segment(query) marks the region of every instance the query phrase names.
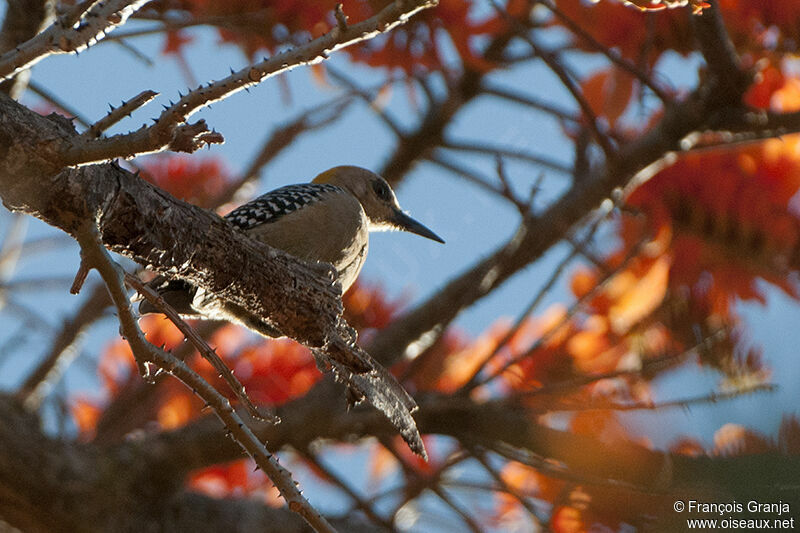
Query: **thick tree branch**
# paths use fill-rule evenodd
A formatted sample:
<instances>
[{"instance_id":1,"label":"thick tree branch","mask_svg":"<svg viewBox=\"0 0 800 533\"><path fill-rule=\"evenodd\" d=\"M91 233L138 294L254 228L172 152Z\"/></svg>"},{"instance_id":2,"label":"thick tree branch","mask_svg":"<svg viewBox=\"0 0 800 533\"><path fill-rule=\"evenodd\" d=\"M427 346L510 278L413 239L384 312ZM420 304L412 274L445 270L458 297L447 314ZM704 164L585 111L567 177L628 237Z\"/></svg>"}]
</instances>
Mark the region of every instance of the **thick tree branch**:
<instances>
[{"instance_id":1,"label":"thick tree branch","mask_svg":"<svg viewBox=\"0 0 800 533\"><path fill-rule=\"evenodd\" d=\"M33 215L75 236L87 221L95 221L105 246L157 270L186 280L244 308L315 351L322 365L333 369L357 399L365 399L385 412L414 450L424 455L424 449L410 414L415 404L396 381L355 344L354 334L342 317L340 287L335 281L335 273L330 265L306 263L248 237L214 214L177 200L114 164L86 166L62 170L52 149L60 139L76 135L70 123L54 114L49 119L35 114L4 96L0 96L0 196L9 209Z\"/></svg>"},{"instance_id":2,"label":"thick tree branch","mask_svg":"<svg viewBox=\"0 0 800 533\"><path fill-rule=\"evenodd\" d=\"M606 443L597 438L554 429L537 422L531 412L521 404L507 400L481 402L463 397L450 397L434 394L420 400L419 425L426 434L447 435L469 445L477 445L494 450L509 445L559 465L566 478L607 485L627 485L649 492L683 494L709 491L742 497L769 494L787 496L797 490L800 477L800 458L777 452L735 457L691 457L650 449L631 442ZM258 434L276 446L288 446L304 449L317 438L345 441L359 437L391 437L391 427L373 412L361 409L348 413L330 385L323 384L310 394L283 407L279 411L286 423L275 426L262 426ZM235 458L237 451L214 431L213 420L203 419L176 431L152 436L141 446L156 451L149 456L154 468L162 461L170 461L171 467L189 470Z\"/></svg>"},{"instance_id":3,"label":"thick tree branch","mask_svg":"<svg viewBox=\"0 0 800 533\"><path fill-rule=\"evenodd\" d=\"M0 448L13 451L0 457L0 495L14 494L13 499L0 498L0 514L7 519L53 520L56 525L22 528L33 531L56 531L89 523L89 530L104 530L110 522L147 524L156 517L169 516L176 520L196 520L179 501L196 501L204 498L182 494L181 481L186 471L213 463L241 457L234 443L220 435L217 422L207 417L176 431L149 435L103 449L51 440L39 432L37 419L23 414L18 405L3 398L0 402ZM666 453L623 442L609 444L592 437L561 431L536 423L525 408L507 401L481 403L465 398L448 398L434 394L421 402L420 425L427 433L448 435L474 446L502 450L509 445L547 460L554 466L551 474L612 486L628 485L652 492L685 495L709 493L749 499L757 495L785 499L798 490L800 459L775 452L736 457L692 457ZM392 436L390 425L373 412L360 409L348 414L339 395L329 383L308 396L294 401L282 410L285 424L264 427L259 433L276 445L304 448L316 438L344 439L360 436ZM30 478L29 464L45 465L44 470L58 475L41 480ZM156 498L137 489L143 481L154 485ZM225 522L215 522L215 513L209 514L209 532ZM68 509L74 514L67 523L59 510ZM48 505L49 513L38 512L41 505ZM90 503L102 501L102 509ZM245 515L249 522L253 516L249 510ZM101 490L104 498L96 498Z\"/></svg>"},{"instance_id":4,"label":"thick tree branch","mask_svg":"<svg viewBox=\"0 0 800 533\"><path fill-rule=\"evenodd\" d=\"M403 135L394 152L385 163L379 173L394 187L416 162L430 154L432 150L442 143L445 129L458 112L483 92L482 83L486 74L468 68L463 74L451 87L445 100L436 103L430 107L416 131ZM509 32L494 38L484 51L484 58L490 62L498 62L502 60L502 56L513 35Z\"/></svg>"},{"instance_id":5,"label":"thick tree branch","mask_svg":"<svg viewBox=\"0 0 800 533\"><path fill-rule=\"evenodd\" d=\"M717 92L715 100L728 106L741 106L741 97L751 80L751 76L742 69L740 60L726 30L719 8L719 0L712 0L709 7L704 10L700 15L691 16L691 21L697 41L707 65L710 79L705 86L707 90Z\"/></svg>"}]
</instances>

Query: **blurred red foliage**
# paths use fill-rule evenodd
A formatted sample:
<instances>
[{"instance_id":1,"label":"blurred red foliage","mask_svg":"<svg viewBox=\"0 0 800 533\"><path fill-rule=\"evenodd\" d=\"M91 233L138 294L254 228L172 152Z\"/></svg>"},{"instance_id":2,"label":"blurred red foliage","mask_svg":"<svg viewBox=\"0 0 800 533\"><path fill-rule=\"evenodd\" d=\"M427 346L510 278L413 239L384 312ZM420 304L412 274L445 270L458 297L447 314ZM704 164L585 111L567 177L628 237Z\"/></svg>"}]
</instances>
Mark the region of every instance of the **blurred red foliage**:
<instances>
[{"instance_id":1,"label":"blurred red foliage","mask_svg":"<svg viewBox=\"0 0 800 533\"><path fill-rule=\"evenodd\" d=\"M480 71L492 69L495 65L483 58L477 44L479 38L494 35L507 28L507 23L497 14L480 16L475 13L483 11L474 0L441 0L436 8L422 11L406 24L394 29L391 33L347 49L352 59L376 67L402 70L409 74L439 69L453 62L443 45L445 39L454 48L464 66ZM281 46L324 34L337 25L333 14L338 0L237 0L224 2L216 0L180 0L160 3L161 10L179 9L188 12L197 20L220 21L219 34L222 41L237 45L252 59L262 52L273 52ZM386 6L388 2L377 0L342 0L343 10L352 24L369 18ZM166 53L180 54L183 46L192 40L185 36L185 30L174 30L163 48ZM525 3L515 0L514 4L521 6Z\"/></svg>"},{"instance_id":2,"label":"blurred red foliage","mask_svg":"<svg viewBox=\"0 0 800 533\"><path fill-rule=\"evenodd\" d=\"M147 159L142 165L142 177L178 198L203 207L210 207L229 183L230 175L221 160L215 157L209 157L202 159L180 155L169 155L167 156L157 156Z\"/></svg>"}]
</instances>

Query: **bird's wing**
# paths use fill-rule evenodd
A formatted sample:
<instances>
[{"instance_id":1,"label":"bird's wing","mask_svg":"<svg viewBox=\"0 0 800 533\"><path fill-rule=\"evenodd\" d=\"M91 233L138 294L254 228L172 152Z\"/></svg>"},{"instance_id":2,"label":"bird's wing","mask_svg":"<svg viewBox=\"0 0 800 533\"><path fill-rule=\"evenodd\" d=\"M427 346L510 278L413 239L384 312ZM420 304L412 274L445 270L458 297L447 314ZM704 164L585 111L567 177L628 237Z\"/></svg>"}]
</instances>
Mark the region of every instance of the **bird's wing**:
<instances>
[{"instance_id":1,"label":"bird's wing","mask_svg":"<svg viewBox=\"0 0 800 533\"><path fill-rule=\"evenodd\" d=\"M326 184L307 183L307 184L288 185L274 190L262 195L230 212L225 218L241 229L246 230L265 223L271 223L288 214L320 200L328 193L341 192L340 188L334 185Z\"/></svg>"}]
</instances>

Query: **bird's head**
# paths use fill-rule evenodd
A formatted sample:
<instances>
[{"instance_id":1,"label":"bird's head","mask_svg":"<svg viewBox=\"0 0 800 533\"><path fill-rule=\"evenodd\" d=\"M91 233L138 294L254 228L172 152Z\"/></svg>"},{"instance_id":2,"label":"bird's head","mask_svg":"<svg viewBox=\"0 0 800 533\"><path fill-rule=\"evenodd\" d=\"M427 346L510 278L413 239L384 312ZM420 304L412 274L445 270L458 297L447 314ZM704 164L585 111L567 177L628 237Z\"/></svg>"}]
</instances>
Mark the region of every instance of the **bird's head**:
<instances>
[{"instance_id":1,"label":"bird's head","mask_svg":"<svg viewBox=\"0 0 800 533\"><path fill-rule=\"evenodd\" d=\"M390 230L400 230L410 232L443 243L441 238L425 226L402 211L395 195L388 183L380 176L368 170L354 166L338 166L323 172L314 179L313 183L326 183L341 187L350 192L360 202L369 221L371 230L375 231Z\"/></svg>"}]
</instances>

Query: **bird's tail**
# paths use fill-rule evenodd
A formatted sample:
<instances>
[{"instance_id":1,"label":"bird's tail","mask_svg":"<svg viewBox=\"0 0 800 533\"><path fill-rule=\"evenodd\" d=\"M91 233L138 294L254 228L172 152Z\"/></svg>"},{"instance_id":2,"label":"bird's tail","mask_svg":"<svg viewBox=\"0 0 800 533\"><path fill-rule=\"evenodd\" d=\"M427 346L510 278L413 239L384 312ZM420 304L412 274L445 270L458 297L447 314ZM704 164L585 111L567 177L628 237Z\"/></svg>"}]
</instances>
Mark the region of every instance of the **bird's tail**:
<instances>
[{"instance_id":1,"label":"bird's tail","mask_svg":"<svg viewBox=\"0 0 800 533\"><path fill-rule=\"evenodd\" d=\"M158 276L148 283L148 287L154 290L173 308L183 317L187 317L216 320L221 319L240 323L251 330L269 338L277 338L285 336L278 328L253 316L245 309L235 304L215 299L206 293L198 296L198 288L183 280L172 280L163 276ZM139 313L143 315L151 313L159 313L163 312L144 298L139 302ZM193 303L199 307L194 308Z\"/></svg>"},{"instance_id":2,"label":"bird's tail","mask_svg":"<svg viewBox=\"0 0 800 533\"><path fill-rule=\"evenodd\" d=\"M148 283L148 286L153 289L173 308L182 316L187 316L196 315L199 313L192 307L192 303L196 289L192 284L182 280L171 280L162 276L158 276ZM142 315L152 313L162 313L158 308L143 298L139 304L139 313Z\"/></svg>"}]
</instances>

